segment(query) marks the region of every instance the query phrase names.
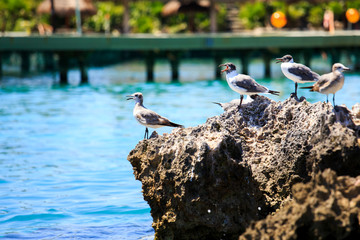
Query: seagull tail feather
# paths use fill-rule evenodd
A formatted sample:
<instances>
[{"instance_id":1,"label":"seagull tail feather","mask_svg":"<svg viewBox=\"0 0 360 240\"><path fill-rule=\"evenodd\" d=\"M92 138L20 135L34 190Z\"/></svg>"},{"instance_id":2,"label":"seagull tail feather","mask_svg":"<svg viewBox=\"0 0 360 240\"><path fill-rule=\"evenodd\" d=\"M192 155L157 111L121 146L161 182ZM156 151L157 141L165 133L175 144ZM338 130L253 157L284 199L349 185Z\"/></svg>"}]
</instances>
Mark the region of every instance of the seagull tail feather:
<instances>
[{"instance_id":1,"label":"seagull tail feather","mask_svg":"<svg viewBox=\"0 0 360 240\"><path fill-rule=\"evenodd\" d=\"M171 122L169 122L169 126L174 127L184 128L184 126L182 125Z\"/></svg>"},{"instance_id":2,"label":"seagull tail feather","mask_svg":"<svg viewBox=\"0 0 360 240\"><path fill-rule=\"evenodd\" d=\"M279 96L280 92L278 91L269 90L269 93L275 95Z\"/></svg>"},{"instance_id":3,"label":"seagull tail feather","mask_svg":"<svg viewBox=\"0 0 360 240\"><path fill-rule=\"evenodd\" d=\"M306 87L300 87L300 89L310 89L310 91L311 91L315 90L313 88L313 86L308 86Z\"/></svg>"},{"instance_id":4,"label":"seagull tail feather","mask_svg":"<svg viewBox=\"0 0 360 240\"><path fill-rule=\"evenodd\" d=\"M218 105L222 107L222 104L217 102L211 102Z\"/></svg>"}]
</instances>

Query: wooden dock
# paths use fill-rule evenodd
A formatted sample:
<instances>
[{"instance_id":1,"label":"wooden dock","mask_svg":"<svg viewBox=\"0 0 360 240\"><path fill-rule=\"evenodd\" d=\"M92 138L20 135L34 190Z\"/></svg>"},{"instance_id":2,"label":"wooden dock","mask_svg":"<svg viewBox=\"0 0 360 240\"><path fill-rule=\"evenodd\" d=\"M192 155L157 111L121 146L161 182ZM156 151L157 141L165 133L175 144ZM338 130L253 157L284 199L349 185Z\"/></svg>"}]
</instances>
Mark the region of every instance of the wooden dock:
<instances>
[{"instance_id":1,"label":"wooden dock","mask_svg":"<svg viewBox=\"0 0 360 240\"><path fill-rule=\"evenodd\" d=\"M266 75L270 75L270 62L274 56L278 57L289 52L302 55L308 65L314 51L327 51L334 63L340 59L340 50L349 50L359 62L360 56L360 31L336 31L334 35L323 31L278 31L258 33L254 32L230 33L188 34L175 34L171 35L165 34L158 35L142 34L130 34L118 36L104 35L55 35L49 36L5 35L0 38L0 53L5 52L19 52L23 60L22 66L25 72L29 61L25 59L33 52L56 53L59 57L59 65L60 77L63 81L67 81L68 58L74 57L79 58L79 66L83 76L83 80L87 81L85 53L97 51L135 51L143 53L147 69L147 77L149 81L153 80L153 69L156 56L154 53L165 52L170 62L173 72L172 76L175 81L178 77L178 67L180 60L180 53L184 51L206 51L212 53L215 65L219 64L226 57L237 57L241 59L243 72L247 72L249 59L254 51L263 53Z\"/></svg>"}]
</instances>

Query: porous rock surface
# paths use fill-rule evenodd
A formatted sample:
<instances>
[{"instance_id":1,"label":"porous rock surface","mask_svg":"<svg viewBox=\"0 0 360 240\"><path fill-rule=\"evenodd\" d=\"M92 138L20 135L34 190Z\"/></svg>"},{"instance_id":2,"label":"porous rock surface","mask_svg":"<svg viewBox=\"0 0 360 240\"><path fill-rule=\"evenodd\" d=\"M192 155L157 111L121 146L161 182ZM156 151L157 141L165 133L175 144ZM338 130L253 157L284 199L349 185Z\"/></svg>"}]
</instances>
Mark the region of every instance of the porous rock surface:
<instances>
[{"instance_id":1,"label":"porous rock surface","mask_svg":"<svg viewBox=\"0 0 360 240\"><path fill-rule=\"evenodd\" d=\"M292 189L293 197L294 200L273 215L270 215L264 219L254 223L240 236L239 240L262 239L305 239L309 240L314 239L360 239L360 176L354 178L347 176L337 176L335 172L327 168L325 171L316 175L312 181L306 184L302 183L295 184Z\"/></svg>"},{"instance_id":2,"label":"porous rock surface","mask_svg":"<svg viewBox=\"0 0 360 240\"><path fill-rule=\"evenodd\" d=\"M225 112L219 116L209 118L205 124L185 129L176 129L170 134L147 140L140 141L127 157L133 166L135 178L142 182L144 199L150 204L156 239L237 239L253 221L259 220L291 200L291 188L295 183L308 181L318 172L330 167L339 175L360 176L360 150L358 142L359 128L355 125L347 108L338 106L334 109L330 104L319 102L311 105L307 100L299 102L291 97L283 102L275 102L265 97L259 96L253 101L243 105L239 112L236 104L232 107L228 105Z\"/></svg>"}]
</instances>

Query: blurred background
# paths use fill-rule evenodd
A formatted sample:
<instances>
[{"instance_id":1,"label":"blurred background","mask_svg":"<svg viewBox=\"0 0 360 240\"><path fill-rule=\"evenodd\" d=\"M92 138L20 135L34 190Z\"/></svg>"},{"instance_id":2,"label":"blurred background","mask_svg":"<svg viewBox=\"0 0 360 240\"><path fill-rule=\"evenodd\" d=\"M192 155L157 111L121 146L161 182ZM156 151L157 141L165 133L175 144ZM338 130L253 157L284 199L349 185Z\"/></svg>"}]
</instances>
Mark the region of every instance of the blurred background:
<instances>
[{"instance_id":1,"label":"blurred background","mask_svg":"<svg viewBox=\"0 0 360 240\"><path fill-rule=\"evenodd\" d=\"M179 1L171 0L154 1L120 0L106 1L98 0L2 0L0 4L1 9L0 20L0 28L2 33L15 31L36 34L44 34L44 30L48 32L71 32L76 30L76 9L78 1L78 8L81 13L82 31L88 33L110 33L114 34L129 33L173 33L196 32L208 32L212 31L223 32L235 32L243 30L262 29L267 30L271 29L270 16L277 11L283 12L286 16L288 21L284 29L291 30L295 29L308 30L314 29L319 30L324 29L324 14L328 11L333 12L334 23L337 29L348 29L348 20L346 16L347 10L351 8L358 10L360 6L360 1L356 0L341 1L325 0L300 1L296 0L279 1L259 0L246 1L242 0L203 0L195 1L187 0ZM351 29L359 29L359 23L351 25ZM217 25L211 30L211 24ZM213 19L217 23L210 23Z\"/></svg>"},{"instance_id":2,"label":"blurred background","mask_svg":"<svg viewBox=\"0 0 360 240\"><path fill-rule=\"evenodd\" d=\"M202 124L210 117L221 114L224 110L211 102L228 102L240 96L229 88L217 65L232 61L241 73L248 74L270 89L282 92L279 96L269 96L275 101L284 101L294 90L294 83L283 76L275 58L291 53L296 62L306 64L320 74L329 73L334 62L341 62L353 70L345 73L345 85L336 95L336 105L345 104L349 109L360 100L360 25L359 20L360 0L348 1L275 1L255 0L249 1L211 0L197 1L65 0L0 0L0 237L7 239L153 239L152 221L149 207L142 197L140 181L135 181L127 155L143 137L145 128L137 123L132 114L134 102L126 100L125 96L140 91L144 96L144 105L175 122L190 127ZM301 89L297 93L312 103L325 100L327 96ZM161 128L156 131L161 134L171 133L171 128Z\"/></svg>"}]
</instances>

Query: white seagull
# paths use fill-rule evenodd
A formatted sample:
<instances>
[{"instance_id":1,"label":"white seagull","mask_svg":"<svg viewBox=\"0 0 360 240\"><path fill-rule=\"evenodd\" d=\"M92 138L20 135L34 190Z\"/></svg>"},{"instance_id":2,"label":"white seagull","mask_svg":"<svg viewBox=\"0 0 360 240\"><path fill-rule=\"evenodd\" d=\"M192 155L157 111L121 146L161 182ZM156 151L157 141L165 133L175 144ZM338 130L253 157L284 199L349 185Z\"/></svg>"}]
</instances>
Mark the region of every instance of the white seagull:
<instances>
[{"instance_id":1,"label":"white seagull","mask_svg":"<svg viewBox=\"0 0 360 240\"><path fill-rule=\"evenodd\" d=\"M321 75L318 81L312 86L306 87L302 87L302 89L310 89L310 91L313 91L321 93L326 95L327 99L327 103L328 101L328 96L329 94L333 94L333 103L335 107L335 93L341 89L343 87L344 83L344 78L343 71L347 71L350 70L349 68L340 63L335 63L332 67L332 72L330 73L325 74Z\"/></svg>"},{"instance_id":2,"label":"white seagull","mask_svg":"<svg viewBox=\"0 0 360 240\"><path fill-rule=\"evenodd\" d=\"M173 127L178 127L183 128L184 126L174 123L170 121L166 118L161 116L155 112L144 107L143 102L143 97L142 93L138 92L131 95L126 96L128 101L129 100L131 99L135 100L135 106L133 111L133 115L138 122L146 127L144 138L144 139L148 139L149 131L148 132L148 127L153 128L158 128L166 126Z\"/></svg>"},{"instance_id":3,"label":"white seagull","mask_svg":"<svg viewBox=\"0 0 360 240\"><path fill-rule=\"evenodd\" d=\"M296 63L294 61L292 56L290 55L286 55L281 58L276 58L277 62L275 63L280 63L281 61L281 69L284 75L291 80L295 82L295 96L297 99L297 89L298 83L303 83L314 82L318 80L320 76L320 75L314 72L308 67L302 64Z\"/></svg>"},{"instance_id":4,"label":"white seagull","mask_svg":"<svg viewBox=\"0 0 360 240\"><path fill-rule=\"evenodd\" d=\"M270 90L264 86L261 85L257 83L254 79L247 75L237 73L235 65L232 63L226 63L219 65L219 67L223 66L227 67L220 72L226 72L226 79L229 86L232 90L240 94L240 101L239 108L241 108L242 101L244 96L242 95L255 95L261 93L269 93L275 95L279 95L279 92L277 91Z\"/></svg>"}]
</instances>

